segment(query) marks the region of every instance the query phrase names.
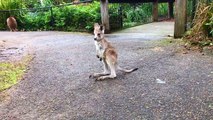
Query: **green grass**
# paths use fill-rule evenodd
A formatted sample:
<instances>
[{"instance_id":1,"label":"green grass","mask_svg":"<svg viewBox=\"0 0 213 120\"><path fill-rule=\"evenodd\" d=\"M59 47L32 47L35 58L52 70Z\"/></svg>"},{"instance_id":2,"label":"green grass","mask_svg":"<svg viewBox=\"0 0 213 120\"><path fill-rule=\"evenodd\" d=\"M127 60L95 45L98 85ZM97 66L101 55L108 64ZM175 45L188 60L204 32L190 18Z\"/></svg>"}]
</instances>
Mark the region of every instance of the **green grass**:
<instances>
[{"instance_id":1,"label":"green grass","mask_svg":"<svg viewBox=\"0 0 213 120\"><path fill-rule=\"evenodd\" d=\"M184 45L186 42L181 39L167 38L166 39L158 40L151 41L152 44L159 47L164 47L174 45Z\"/></svg>"},{"instance_id":2,"label":"green grass","mask_svg":"<svg viewBox=\"0 0 213 120\"><path fill-rule=\"evenodd\" d=\"M18 81L22 78L24 74L27 69L27 66L31 58L32 57L26 58L25 57L22 61L14 63L8 62L1 62L0 65L0 92L4 90L9 88L18 83Z\"/></svg>"},{"instance_id":3,"label":"green grass","mask_svg":"<svg viewBox=\"0 0 213 120\"><path fill-rule=\"evenodd\" d=\"M152 41L153 43L154 44L161 47L167 46L175 42L175 40L173 39L164 39L160 40Z\"/></svg>"}]
</instances>

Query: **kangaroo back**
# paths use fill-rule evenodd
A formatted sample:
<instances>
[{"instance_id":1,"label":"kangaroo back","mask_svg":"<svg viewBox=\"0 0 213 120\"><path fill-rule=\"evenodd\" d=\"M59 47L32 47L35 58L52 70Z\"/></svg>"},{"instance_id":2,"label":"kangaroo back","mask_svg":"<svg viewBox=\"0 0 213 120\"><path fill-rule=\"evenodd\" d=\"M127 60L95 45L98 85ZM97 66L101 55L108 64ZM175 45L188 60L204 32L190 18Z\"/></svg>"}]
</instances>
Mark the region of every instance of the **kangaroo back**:
<instances>
[{"instance_id":1,"label":"kangaroo back","mask_svg":"<svg viewBox=\"0 0 213 120\"><path fill-rule=\"evenodd\" d=\"M7 25L11 32L12 31L17 31L17 23L15 18L14 17L10 17L8 18L7 19Z\"/></svg>"}]
</instances>

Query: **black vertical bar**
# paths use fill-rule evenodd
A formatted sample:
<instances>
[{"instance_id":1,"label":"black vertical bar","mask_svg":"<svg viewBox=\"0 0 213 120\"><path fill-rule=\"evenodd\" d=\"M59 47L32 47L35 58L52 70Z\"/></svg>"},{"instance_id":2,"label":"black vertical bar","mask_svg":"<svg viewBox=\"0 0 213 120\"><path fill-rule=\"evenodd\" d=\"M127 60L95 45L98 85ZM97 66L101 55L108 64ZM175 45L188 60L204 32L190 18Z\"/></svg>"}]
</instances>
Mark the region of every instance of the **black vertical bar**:
<instances>
[{"instance_id":1,"label":"black vertical bar","mask_svg":"<svg viewBox=\"0 0 213 120\"><path fill-rule=\"evenodd\" d=\"M210 4L210 1L212 0L207 0L207 4Z\"/></svg>"},{"instance_id":2,"label":"black vertical bar","mask_svg":"<svg viewBox=\"0 0 213 120\"><path fill-rule=\"evenodd\" d=\"M123 28L123 18L122 9L122 5L120 3L119 7L119 11L120 21L120 27Z\"/></svg>"},{"instance_id":3,"label":"black vertical bar","mask_svg":"<svg viewBox=\"0 0 213 120\"><path fill-rule=\"evenodd\" d=\"M173 15L174 10L173 1L169 1L168 4L168 17L170 18L174 18L174 13Z\"/></svg>"},{"instance_id":4,"label":"black vertical bar","mask_svg":"<svg viewBox=\"0 0 213 120\"><path fill-rule=\"evenodd\" d=\"M192 21L193 21L195 16L197 5L197 0L193 0L192 3Z\"/></svg>"},{"instance_id":5,"label":"black vertical bar","mask_svg":"<svg viewBox=\"0 0 213 120\"><path fill-rule=\"evenodd\" d=\"M54 23L53 12L52 7L50 7L51 15L51 27L55 26L54 25Z\"/></svg>"}]
</instances>

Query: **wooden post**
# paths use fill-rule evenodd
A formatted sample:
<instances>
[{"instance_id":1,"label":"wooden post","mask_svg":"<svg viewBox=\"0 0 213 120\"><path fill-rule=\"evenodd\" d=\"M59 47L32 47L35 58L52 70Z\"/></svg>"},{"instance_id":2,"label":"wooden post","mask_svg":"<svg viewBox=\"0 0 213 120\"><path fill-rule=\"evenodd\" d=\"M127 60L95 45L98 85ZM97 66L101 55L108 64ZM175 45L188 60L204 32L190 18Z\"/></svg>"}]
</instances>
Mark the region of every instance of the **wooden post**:
<instances>
[{"instance_id":1,"label":"wooden post","mask_svg":"<svg viewBox=\"0 0 213 120\"><path fill-rule=\"evenodd\" d=\"M155 2L153 2L153 20L154 22L158 21L158 0L155 0Z\"/></svg>"},{"instance_id":2,"label":"wooden post","mask_svg":"<svg viewBox=\"0 0 213 120\"><path fill-rule=\"evenodd\" d=\"M168 3L168 9L169 7L168 12L168 18L174 18L174 13L173 15L174 9L173 10L174 6L173 8L173 3L174 2L170 1Z\"/></svg>"},{"instance_id":3,"label":"wooden post","mask_svg":"<svg viewBox=\"0 0 213 120\"><path fill-rule=\"evenodd\" d=\"M179 38L182 37L186 30L187 14L187 0L176 0L175 7L175 21L174 36L175 38Z\"/></svg>"},{"instance_id":4,"label":"wooden post","mask_svg":"<svg viewBox=\"0 0 213 120\"><path fill-rule=\"evenodd\" d=\"M105 27L105 33L109 33L110 31L109 21L108 6L108 0L100 0L101 6L101 15L102 23Z\"/></svg>"}]
</instances>

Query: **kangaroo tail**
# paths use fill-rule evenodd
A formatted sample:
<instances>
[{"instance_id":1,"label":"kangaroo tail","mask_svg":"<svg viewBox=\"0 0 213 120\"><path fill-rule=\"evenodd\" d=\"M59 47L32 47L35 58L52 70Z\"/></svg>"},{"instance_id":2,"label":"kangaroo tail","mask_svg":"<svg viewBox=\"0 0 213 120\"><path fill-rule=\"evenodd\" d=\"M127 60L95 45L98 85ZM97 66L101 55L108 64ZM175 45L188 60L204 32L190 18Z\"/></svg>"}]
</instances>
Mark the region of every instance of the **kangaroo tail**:
<instances>
[{"instance_id":1,"label":"kangaroo tail","mask_svg":"<svg viewBox=\"0 0 213 120\"><path fill-rule=\"evenodd\" d=\"M118 70L120 70L126 73L130 73L135 71L139 69L138 68L128 69L121 68L120 66L117 66Z\"/></svg>"}]
</instances>

